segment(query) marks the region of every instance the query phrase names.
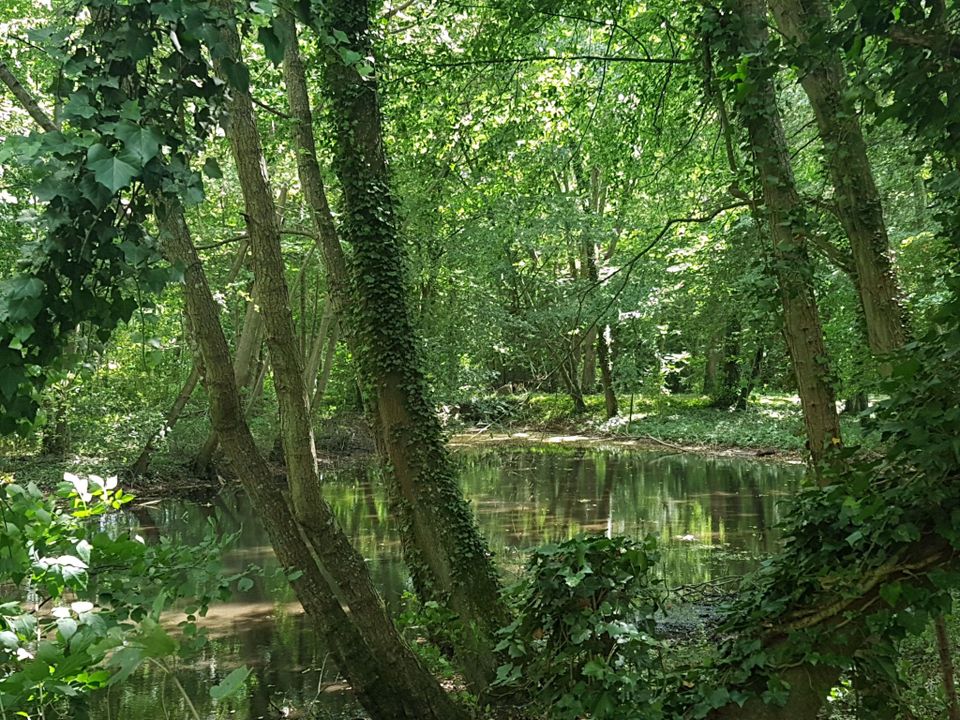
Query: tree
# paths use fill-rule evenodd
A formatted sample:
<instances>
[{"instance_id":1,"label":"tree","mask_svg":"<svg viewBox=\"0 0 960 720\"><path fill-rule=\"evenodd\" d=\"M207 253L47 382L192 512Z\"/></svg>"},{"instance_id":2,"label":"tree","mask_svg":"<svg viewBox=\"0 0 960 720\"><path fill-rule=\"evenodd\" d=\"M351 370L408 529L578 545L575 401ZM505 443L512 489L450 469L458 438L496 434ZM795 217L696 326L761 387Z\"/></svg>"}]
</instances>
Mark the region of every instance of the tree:
<instances>
[{"instance_id":1,"label":"tree","mask_svg":"<svg viewBox=\"0 0 960 720\"><path fill-rule=\"evenodd\" d=\"M810 38L825 38L830 34L831 18L829 7L821 0L772 0L771 7L779 28L790 43L799 68L800 80L814 111L824 149L824 159L835 189L834 204L851 246L855 272L855 280L864 314L870 347L876 354L886 354L903 345L907 334L899 301L899 290L890 258L889 241L880 200L854 104L839 51L827 43Z\"/></svg>"},{"instance_id":2,"label":"tree","mask_svg":"<svg viewBox=\"0 0 960 720\"><path fill-rule=\"evenodd\" d=\"M766 7L762 1L748 0L728 5L729 15L725 17L732 29L733 41L728 51L747 58L746 67L735 89L738 111L749 134L759 185L762 189L763 215L771 239L773 260L783 307L784 332L792 360L804 414L810 453L815 465L821 461L830 448L840 443L841 434L818 310L814 293L813 272L807 249L808 228L804 206L797 192L772 78L767 46Z\"/></svg>"}]
</instances>

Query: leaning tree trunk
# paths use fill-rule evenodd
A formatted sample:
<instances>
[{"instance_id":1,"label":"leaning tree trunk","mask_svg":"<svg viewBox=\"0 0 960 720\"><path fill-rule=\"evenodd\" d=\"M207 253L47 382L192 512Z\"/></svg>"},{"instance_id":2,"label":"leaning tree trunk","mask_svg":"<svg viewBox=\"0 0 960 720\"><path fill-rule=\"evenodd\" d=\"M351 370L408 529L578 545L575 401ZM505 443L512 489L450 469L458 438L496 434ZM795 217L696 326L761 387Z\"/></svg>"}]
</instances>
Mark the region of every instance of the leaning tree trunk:
<instances>
[{"instance_id":1,"label":"leaning tree trunk","mask_svg":"<svg viewBox=\"0 0 960 720\"><path fill-rule=\"evenodd\" d=\"M889 241L880 197L874 179L856 109L846 81L846 73L838 51L820 40L815 43L810 38L825 36L831 25L830 9L823 0L771 0L771 7L780 30L803 58L800 81L811 103L824 147L823 156L834 186L836 211L850 242L855 268L856 284L866 320L869 345L874 353L885 354L903 346L906 335L903 312L899 302L899 290L889 254Z\"/></svg>"},{"instance_id":2,"label":"leaning tree trunk","mask_svg":"<svg viewBox=\"0 0 960 720\"><path fill-rule=\"evenodd\" d=\"M171 261L184 267L184 291L187 311L194 325L205 372L204 382L211 405L211 421L217 431L229 461L257 509L281 566L290 571L291 583L301 603L336 658L339 669L349 681L358 698L375 720L399 720L465 718L465 714L455 705L403 641L390 620L373 584L363 559L341 530L330 507L316 489L310 499L314 504L305 523L302 508L291 509L288 492L279 492L274 475L256 446L243 415L227 343L219 319L219 309L211 293L179 204L168 201L159 213L164 250ZM290 475L290 485L303 481Z\"/></svg>"},{"instance_id":3,"label":"leaning tree trunk","mask_svg":"<svg viewBox=\"0 0 960 720\"><path fill-rule=\"evenodd\" d=\"M324 77L335 128L336 164L343 194L342 236L351 246L353 309L343 320L354 325L357 358L370 393L375 397L381 441L390 463L388 486L400 529L405 558L420 594L446 601L466 627L456 634L464 670L474 688L481 688L494 674L493 633L504 617L497 576L488 548L460 491L435 410L430 401L407 301L403 251L385 157L376 79L372 71L362 75L356 65L346 64L340 53L347 49L360 58L371 56L370 3L347 0L326 2L326 28L347 35L338 52L328 52Z\"/></svg>"},{"instance_id":4,"label":"leaning tree trunk","mask_svg":"<svg viewBox=\"0 0 960 720\"><path fill-rule=\"evenodd\" d=\"M242 330L238 341L233 365L237 387L242 391L250 389L252 382L257 379L254 374L257 356L261 348L263 337L263 320L255 301L251 300L247 305ZM194 470L200 474L206 473L219 445L219 440L215 430L211 429L193 462ZM252 391L248 394L248 402Z\"/></svg>"},{"instance_id":5,"label":"leaning tree trunk","mask_svg":"<svg viewBox=\"0 0 960 720\"><path fill-rule=\"evenodd\" d=\"M748 90L738 94L738 109L749 134L757 174L763 190L764 214L769 227L773 248L773 257L783 308L785 338L792 360L803 410L810 452L815 466L820 462L831 447L841 442L839 421L814 290L813 266L807 251L807 228L803 205L797 192L772 78L774 69L767 54L768 35L764 0L729 0L740 20L740 55L750 59L746 67Z\"/></svg>"},{"instance_id":6,"label":"leaning tree trunk","mask_svg":"<svg viewBox=\"0 0 960 720\"><path fill-rule=\"evenodd\" d=\"M129 469L135 475L142 475L147 471L152 455L156 448L158 438L164 433L168 433L174 428L191 397L201 377L201 366L195 361L188 376L169 411L165 417L163 425L151 434L137 458ZM240 243L224 284L226 286L230 285L236 278L243 266L248 248L248 241L244 238Z\"/></svg>"}]
</instances>

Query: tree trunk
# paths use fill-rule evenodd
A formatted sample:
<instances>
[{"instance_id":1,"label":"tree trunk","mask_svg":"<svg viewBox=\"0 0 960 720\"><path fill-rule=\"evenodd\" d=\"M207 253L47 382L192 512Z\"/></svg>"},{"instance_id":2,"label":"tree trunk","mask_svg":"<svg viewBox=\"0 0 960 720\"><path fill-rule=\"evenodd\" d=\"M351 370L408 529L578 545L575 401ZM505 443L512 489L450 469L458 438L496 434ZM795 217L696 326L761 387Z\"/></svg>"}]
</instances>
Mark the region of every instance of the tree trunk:
<instances>
[{"instance_id":1,"label":"tree trunk","mask_svg":"<svg viewBox=\"0 0 960 720\"><path fill-rule=\"evenodd\" d=\"M457 635L462 667L472 687L481 690L494 673L493 634L506 615L499 594L499 582L488 548L460 491L435 410L430 402L407 302L407 288L403 271L403 252L386 163L375 75L361 75L356 66L345 64L339 52L327 52L325 78L335 130L337 171L343 191L342 235L351 246L353 313L343 320L355 323L357 356L363 378L376 401L381 441L391 464L388 483L406 560L420 595L446 601L466 626ZM347 34L340 46L366 58L371 52L369 3L346 0L326 2L326 28Z\"/></svg>"},{"instance_id":2,"label":"tree trunk","mask_svg":"<svg viewBox=\"0 0 960 720\"><path fill-rule=\"evenodd\" d=\"M617 416L619 411L617 398L613 382L612 370L611 341L612 332L610 326L606 326L598 335L597 342L597 355L601 372L601 380L604 394L606 419L610 419Z\"/></svg>"},{"instance_id":3,"label":"tree trunk","mask_svg":"<svg viewBox=\"0 0 960 720\"><path fill-rule=\"evenodd\" d=\"M763 344L762 343L757 346L752 363L750 376L747 382L742 384L735 406L737 410L744 411L747 409L749 398L761 374L765 352Z\"/></svg>"},{"instance_id":4,"label":"tree trunk","mask_svg":"<svg viewBox=\"0 0 960 720\"><path fill-rule=\"evenodd\" d=\"M200 379L201 374L199 365L195 362L192 367L190 373L165 418L162 428L152 434L134 463L130 467L130 472L136 476L143 475L147 469L158 438L162 433L168 433L176 424L183 410L189 401Z\"/></svg>"},{"instance_id":5,"label":"tree trunk","mask_svg":"<svg viewBox=\"0 0 960 720\"><path fill-rule=\"evenodd\" d=\"M327 338L331 328L335 327L336 323L333 313L333 304L327 299L324 306L319 329L312 341L304 372L304 380L307 386L308 393L312 396L316 389L322 361L324 357L324 350L327 345Z\"/></svg>"},{"instance_id":6,"label":"tree trunk","mask_svg":"<svg viewBox=\"0 0 960 720\"><path fill-rule=\"evenodd\" d=\"M734 407L741 391L742 377L740 362L741 346L740 342L741 328L740 322L736 317L728 318L725 328L721 358L722 371L718 386L715 390L711 404L712 407L727 409Z\"/></svg>"},{"instance_id":7,"label":"tree trunk","mask_svg":"<svg viewBox=\"0 0 960 720\"><path fill-rule=\"evenodd\" d=\"M751 58L746 68L749 91L738 95L738 108L749 133L757 173L763 190L764 212L773 244L773 257L783 308L785 338L792 360L803 410L810 452L815 467L823 459L829 448L840 443L841 433L814 290L813 267L807 252L807 230L803 205L797 192L772 78L773 72L767 53L768 35L764 0L729 0L739 16L741 55Z\"/></svg>"},{"instance_id":8,"label":"tree trunk","mask_svg":"<svg viewBox=\"0 0 960 720\"><path fill-rule=\"evenodd\" d=\"M772 0L771 6L780 30L803 58L800 80L812 106L824 148L824 159L834 186L837 213L849 239L856 271L856 283L866 320L869 345L875 353L886 354L902 346L906 339L903 311L899 303L899 290L889 254L889 243L880 196L877 190L855 106L847 86L846 73L838 51L819 41L812 42L810 38L823 37L831 28L830 9L823 0Z\"/></svg>"},{"instance_id":9,"label":"tree trunk","mask_svg":"<svg viewBox=\"0 0 960 720\"><path fill-rule=\"evenodd\" d=\"M325 393L329 380L333 364L336 354L337 345L339 338L339 323L334 322L329 334L327 349L311 403L311 410L314 411L319 405Z\"/></svg>"},{"instance_id":10,"label":"tree trunk","mask_svg":"<svg viewBox=\"0 0 960 720\"><path fill-rule=\"evenodd\" d=\"M233 366L236 384L241 393L249 391L252 380L256 379L254 375L255 364L263 339L263 319L254 300L248 302L240 337L238 341ZM207 472L214 454L220 443L215 430L211 430L194 460L193 465L196 472L201 475ZM247 392L248 402L251 395Z\"/></svg>"},{"instance_id":11,"label":"tree trunk","mask_svg":"<svg viewBox=\"0 0 960 720\"><path fill-rule=\"evenodd\" d=\"M704 372L702 386L701 390L702 394L713 397L716 394L718 385L718 373L721 360L721 352L717 347L719 340L712 336L706 349Z\"/></svg>"},{"instance_id":12,"label":"tree trunk","mask_svg":"<svg viewBox=\"0 0 960 720\"><path fill-rule=\"evenodd\" d=\"M944 616L940 615L934 621L934 625L939 657L942 677L947 706L949 720L960 720L960 706L958 702L955 684L955 677L950 638L948 633Z\"/></svg>"},{"instance_id":13,"label":"tree trunk","mask_svg":"<svg viewBox=\"0 0 960 720\"><path fill-rule=\"evenodd\" d=\"M598 360L597 351L597 345L598 335L597 326L590 327L585 336L582 346L583 358L581 380L581 386L584 392L591 394L596 391L597 377L597 364Z\"/></svg>"},{"instance_id":14,"label":"tree trunk","mask_svg":"<svg viewBox=\"0 0 960 720\"><path fill-rule=\"evenodd\" d=\"M314 504L305 523L303 508L290 509L287 492L278 492L277 481L257 449L243 416L227 343L218 317L219 309L212 296L179 205L169 202L159 211L165 251L171 261L184 267L185 306L196 330L211 407L211 418L230 462L257 509L267 531L281 567L300 573L290 582L304 608L336 658L337 664L374 720L399 720L465 718L463 711L454 704L399 636L374 588L363 558L342 532L329 506L316 489L310 499ZM303 479L290 476L294 497L306 495L294 486Z\"/></svg>"},{"instance_id":15,"label":"tree trunk","mask_svg":"<svg viewBox=\"0 0 960 720\"><path fill-rule=\"evenodd\" d=\"M143 475L149 467L149 463L156 446L156 441L161 433L168 433L174 428L199 381L202 374L200 364L195 361L190 373L181 390L167 414L163 426L155 431L148 439L138 457L131 467L131 472L135 475ZM236 278L243 266L249 245L248 241L244 239L240 243L224 284L230 285Z\"/></svg>"}]
</instances>

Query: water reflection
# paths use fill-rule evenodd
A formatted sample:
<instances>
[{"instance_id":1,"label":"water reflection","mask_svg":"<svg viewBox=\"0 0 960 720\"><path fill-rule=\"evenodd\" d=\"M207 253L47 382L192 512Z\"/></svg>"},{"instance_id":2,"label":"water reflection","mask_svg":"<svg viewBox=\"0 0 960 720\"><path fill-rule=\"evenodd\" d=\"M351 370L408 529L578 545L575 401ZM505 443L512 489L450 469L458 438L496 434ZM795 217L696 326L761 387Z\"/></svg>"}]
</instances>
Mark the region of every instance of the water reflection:
<instances>
[{"instance_id":1,"label":"water reflection","mask_svg":"<svg viewBox=\"0 0 960 720\"><path fill-rule=\"evenodd\" d=\"M670 585L691 584L747 571L776 545L777 500L792 489L802 473L799 467L738 459L617 451L542 449L465 451L458 454L464 491L472 503L482 529L506 574L519 572L527 549L584 533L640 535L653 532L662 539L663 561L659 570ZM229 491L204 506L175 500L146 508L129 522L154 527L172 539L189 542L197 538L208 517L214 516L226 532L241 530L237 544L225 561L238 570L253 562L265 570L249 591L211 609L205 625L212 640L200 658L177 668L177 676L204 719L230 717L239 720L282 717L282 707L312 708L317 717L357 717L349 697L335 681L335 673L282 576L256 512L241 493ZM389 524L387 502L373 471L359 470L325 478L325 492L347 533L368 560L372 572L388 603L395 606L408 585L397 538ZM186 718L189 712L173 683L156 668L145 668L136 678L105 696L92 716L98 720ZM208 689L242 663L254 668L245 697L217 704L209 700Z\"/></svg>"}]
</instances>

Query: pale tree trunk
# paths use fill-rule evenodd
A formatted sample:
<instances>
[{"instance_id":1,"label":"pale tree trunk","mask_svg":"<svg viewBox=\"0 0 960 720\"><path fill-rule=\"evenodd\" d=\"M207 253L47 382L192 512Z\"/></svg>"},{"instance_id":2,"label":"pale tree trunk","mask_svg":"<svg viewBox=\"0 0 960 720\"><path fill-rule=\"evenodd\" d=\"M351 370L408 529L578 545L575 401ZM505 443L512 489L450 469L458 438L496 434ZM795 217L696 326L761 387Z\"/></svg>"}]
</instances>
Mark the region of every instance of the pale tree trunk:
<instances>
[{"instance_id":1,"label":"pale tree trunk","mask_svg":"<svg viewBox=\"0 0 960 720\"><path fill-rule=\"evenodd\" d=\"M361 76L356 67L345 64L338 52L327 51L325 80L335 131L336 163L343 194L343 220L339 228L352 249L352 287L355 309L344 321L354 320L357 356L368 390L375 395L382 444L389 459L388 487L398 520L405 557L419 593L445 601L464 625L463 632L456 632L463 670L473 688L481 689L494 673L493 634L506 615L499 594L499 580L486 544L461 493L434 407L429 398L409 309L402 246L385 157L376 79L373 75ZM339 46L365 57L371 54L370 3L347 0L326 2L326 29L345 33L348 40Z\"/></svg>"},{"instance_id":2,"label":"pale tree trunk","mask_svg":"<svg viewBox=\"0 0 960 720\"><path fill-rule=\"evenodd\" d=\"M601 380L605 403L605 415L608 420L618 414L617 401L613 384L613 372L610 328L597 319L587 333L586 343L587 347L584 354L583 388L592 394L596 388L596 364L600 366ZM593 239L593 227L590 221L601 217L605 203L605 187L602 181L602 174L599 166L594 166L588 181L585 171L578 162L575 166L579 170L576 176L578 188L589 189L589 196L584 202L584 208L588 218L588 232L582 243L583 247L583 256L582 260L587 279L591 286L599 284L598 249Z\"/></svg>"},{"instance_id":3,"label":"pale tree trunk","mask_svg":"<svg viewBox=\"0 0 960 720\"><path fill-rule=\"evenodd\" d=\"M168 433L176 424L183 410L189 401L200 379L201 373L198 364L194 363L188 376L173 404L167 414L162 428L151 435L138 457L130 467L130 472L136 476L143 475L146 471L155 448L157 439L163 434Z\"/></svg>"},{"instance_id":4,"label":"pale tree trunk","mask_svg":"<svg viewBox=\"0 0 960 720\"><path fill-rule=\"evenodd\" d=\"M287 492L278 492L275 478L255 444L243 415L227 343L218 317L219 309L213 298L179 205L170 202L159 212L165 250L170 260L184 267L184 290L187 310L195 328L205 371L205 382L211 406L211 418L230 463L257 509L281 566L299 575L290 581L302 605L323 638L359 700L375 720L398 720L466 718L399 636L375 590L364 561L341 530L328 504L319 494L317 484L309 494L313 505L305 522L302 508L291 509ZM308 495L294 486L303 479L290 477L294 497Z\"/></svg>"},{"instance_id":5,"label":"pale tree trunk","mask_svg":"<svg viewBox=\"0 0 960 720\"><path fill-rule=\"evenodd\" d=\"M617 416L619 411L617 397L613 383L611 346L612 330L608 324L598 335L597 344L597 355L601 372L601 381L604 395L606 419L610 419Z\"/></svg>"},{"instance_id":6,"label":"pale tree trunk","mask_svg":"<svg viewBox=\"0 0 960 720\"><path fill-rule=\"evenodd\" d=\"M846 73L838 50L827 45L812 47L811 36L824 37L831 27L830 8L823 0L771 0L771 7L781 32L803 57L804 66L800 71L800 81L811 103L824 147L823 156L834 186L836 210L850 243L855 266L856 284L866 320L869 345L873 352L884 355L904 345L906 335L902 309L899 302L899 290L890 258L889 241L880 197L874 179L856 109L846 81Z\"/></svg>"},{"instance_id":7,"label":"pale tree trunk","mask_svg":"<svg viewBox=\"0 0 960 720\"><path fill-rule=\"evenodd\" d=\"M339 340L339 323L334 322L333 326L330 331L327 346L327 350L325 355L311 403L311 410L315 411L324 397L329 380L333 363L335 359L338 340Z\"/></svg>"},{"instance_id":8,"label":"pale tree trunk","mask_svg":"<svg viewBox=\"0 0 960 720\"><path fill-rule=\"evenodd\" d=\"M835 399L814 291L813 267L808 254L804 208L795 186L793 173L771 74L773 69L766 57L768 38L764 0L730 0L741 20L741 53L750 57L746 81L751 83L750 91L739 97L738 108L749 133L756 170L763 189L764 217L768 225L773 247L773 258L783 307L784 333L793 364L802 405L810 452L814 465L819 464L831 447L840 443L841 435Z\"/></svg>"},{"instance_id":9,"label":"pale tree trunk","mask_svg":"<svg viewBox=\"0 0 960 720\"><path fill-rule=\"evenodd\" d=\"M308 393L312 395L316 389L324 355L324 350L327 344L327 337L331 330L336 324L333 312L333 306L329 299L325 301L319 329L312 340L304 371L304 379L307 386Z\"/></svg>"}]
</instances>

